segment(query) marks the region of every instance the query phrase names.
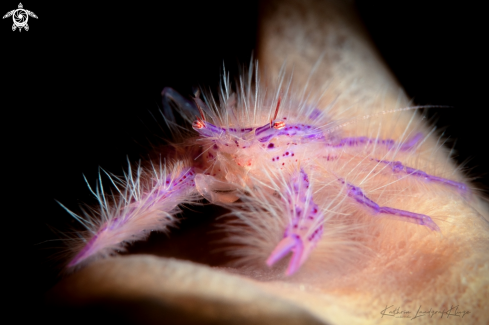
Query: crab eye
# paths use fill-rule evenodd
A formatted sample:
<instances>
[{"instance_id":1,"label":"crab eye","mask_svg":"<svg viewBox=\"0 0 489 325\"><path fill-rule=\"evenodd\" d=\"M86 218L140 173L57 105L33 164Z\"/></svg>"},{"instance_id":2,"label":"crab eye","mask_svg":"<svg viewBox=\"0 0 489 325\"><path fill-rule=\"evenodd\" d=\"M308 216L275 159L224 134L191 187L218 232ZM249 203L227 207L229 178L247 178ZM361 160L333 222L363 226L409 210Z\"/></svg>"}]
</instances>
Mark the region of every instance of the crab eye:
<instances>
[{"instance_id":1,"label":"crab eye","mask_svg":"<svg viewBox=\"0 0 489 325\"><path fill-rule=\"evenodd\" d=\"M195 122L194 120L192 127L195 129L201 129L205 126L204 123L198 120L196 120Z\"/></svg>"},{"instance_id":2,"label":"crab eye","mask_svg":"<svg viewBox=\"0 0 489 325\"><path fill-rule=\"evenodd\" d=\"M285 127L286 123L285 125L285 122L281 121L277 122L276 121L273 125L273 128L277 129L281 129Z\"/></svg>"}]
</instances>

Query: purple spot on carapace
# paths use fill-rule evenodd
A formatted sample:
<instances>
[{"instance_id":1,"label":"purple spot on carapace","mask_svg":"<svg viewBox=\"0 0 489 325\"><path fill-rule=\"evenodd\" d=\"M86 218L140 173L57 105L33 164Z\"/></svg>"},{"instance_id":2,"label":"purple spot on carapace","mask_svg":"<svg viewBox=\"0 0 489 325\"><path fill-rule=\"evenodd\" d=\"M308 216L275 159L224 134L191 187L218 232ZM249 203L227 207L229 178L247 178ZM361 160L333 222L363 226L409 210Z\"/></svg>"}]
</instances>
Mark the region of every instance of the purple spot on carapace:
<instances>
[{"instance_id":1,"label":"purple spot on carapace","mask_svg":"<svg viewBox=\"0 0 489 325\"><path fill-rule=\"evenodd\" d=\"M269 143L268 146L268 148L274 148L274 146L275 148L274 143Z\"/></svg>"}]
</instances>

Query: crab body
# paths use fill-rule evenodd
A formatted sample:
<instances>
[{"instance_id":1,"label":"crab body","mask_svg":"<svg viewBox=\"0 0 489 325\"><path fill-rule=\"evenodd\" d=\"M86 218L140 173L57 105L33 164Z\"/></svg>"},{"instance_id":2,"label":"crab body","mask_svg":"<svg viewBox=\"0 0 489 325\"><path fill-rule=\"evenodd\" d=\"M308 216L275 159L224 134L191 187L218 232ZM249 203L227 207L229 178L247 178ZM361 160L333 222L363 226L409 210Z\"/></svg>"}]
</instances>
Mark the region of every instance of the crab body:
<instances>
[{"instance_id":1,"label":"crab body","mask_svg":"<svg viewBox=\"0 0 489 325\"><path fill-rule=\"evenodd\" d=\"M296 100L302 96L291 95L288 88L281 89L272 96L258 92L249 82L246 91L231 93L227 84L222 90L219 106L209 97L204 97L204 101L197 95L192 102L168 87L163 90L163 117L175 136L175 142L185 146L178 156L168 157L171 163L152 163L149 170L140 168L126 175L125 180L111 178L121 197L110 206L101 190L95 193L101 204L99 216L76 217L89 228L88 238L81 242L68 266L73 267L90 258L112 254L116 250L122 250L127 242L144 238L147 229L164 231L175 222L178 204L195 202L203 197L211 203L227 207L264 241L271 244L264 262L270 267L292 252L286 274L291 275L298 271L329 231L327 222L349 213L344 207L357 209L372 217L389 217L416 224L435 232L441 231L429 215L389 205L396 201L396 195L374 189L393 184L423 183L427 186L442 186L466 196L468 189L464 183L424 172L405 163L420 146L425 138L424 133L414 129L398 139L361 134L343 135L336 119L311 101ZM182 125L176 121L174 111L187 123L186 134L181 133Z\"/></svg>"}]
</instances>

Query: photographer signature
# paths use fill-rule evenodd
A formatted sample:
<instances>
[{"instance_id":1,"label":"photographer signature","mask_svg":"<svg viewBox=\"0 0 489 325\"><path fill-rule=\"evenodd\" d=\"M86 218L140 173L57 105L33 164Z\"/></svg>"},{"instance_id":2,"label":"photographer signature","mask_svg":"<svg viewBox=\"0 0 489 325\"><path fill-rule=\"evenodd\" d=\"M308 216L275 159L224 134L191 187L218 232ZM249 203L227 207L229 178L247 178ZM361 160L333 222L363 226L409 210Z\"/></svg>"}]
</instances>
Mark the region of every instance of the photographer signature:
<instances>
[{"instance_id":1,"label":"photographer signature","mask_svg":"<svg viewBox=\"0 0 489 325\"><path fill-rule=\"evenodd\" d=\"M420 305L417 311L414 313L408 310L402 310L398 307L393 309L394 305L388 306L386 304L386 308L380 312L382 318L386 316L398 318L409 318L412 320L422 317L427 316L431 318L434 316L439 314L442 319L446 314L446 318L453 317L459 317L463 318L466 314L470 314L470 311L458 311L460 305L454 306L452 305L450 309L436 310L432 308L428 310L421 310L422 306Z\"/></svg>"}]
</instances>

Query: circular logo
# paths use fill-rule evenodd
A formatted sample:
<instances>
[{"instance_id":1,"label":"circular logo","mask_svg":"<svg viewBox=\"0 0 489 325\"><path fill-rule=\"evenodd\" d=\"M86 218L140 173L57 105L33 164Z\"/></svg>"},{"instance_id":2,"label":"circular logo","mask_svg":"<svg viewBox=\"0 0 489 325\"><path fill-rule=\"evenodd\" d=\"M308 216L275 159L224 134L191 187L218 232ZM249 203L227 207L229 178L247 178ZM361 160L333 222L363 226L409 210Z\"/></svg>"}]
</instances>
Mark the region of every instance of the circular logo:
<instances>
[{"instance_id":1,"label":"circular logo","mask_svg":"<svg viewBox=\"0 0 489 325\"><path fill-rule=\"evenodd\" d=\"M28 16L26 11L22 9L18 9L14 12L13 17L14 24L18 27L22 27L26 25L28 20Z\"/></svg>"}]
</instances>

